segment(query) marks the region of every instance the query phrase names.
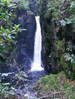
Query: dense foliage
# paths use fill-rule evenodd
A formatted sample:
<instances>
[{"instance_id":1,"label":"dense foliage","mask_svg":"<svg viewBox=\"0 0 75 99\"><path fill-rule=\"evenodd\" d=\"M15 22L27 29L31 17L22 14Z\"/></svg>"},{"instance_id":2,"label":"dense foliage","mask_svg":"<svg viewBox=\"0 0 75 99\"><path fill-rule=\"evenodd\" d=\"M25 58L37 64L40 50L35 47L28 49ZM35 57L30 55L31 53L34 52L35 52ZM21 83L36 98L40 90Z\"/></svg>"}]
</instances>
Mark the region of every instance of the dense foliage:
<instances>
[{"instance_id":1,"label":"dense foliage","mask_svg":"<svg viewBox=\"0 0 75 99\"><path fill-rule=\"evenodd\" d=\"M16 17L15 12L16 5L12 4L11 4L6 0L1 0L0 3L0 65L4 64L5 60L9 57L11 52L15 46L16 42L17 32L21 31L20 27L19 29L20 25L18 25L14 24L14 21Z\"/></svg>"},{"instance_id":2,"label":"dense foliage","mask_svg":"<svg viewBox=\"0 0 75 99\"><path fill-rule=\"evenodd\" d=\"M46 45L45 43L46 55L48 52L48 57L52 56L51 55L51 46L53 46L53 42L52 45L50 45L52 37L49 37L53 35L54 34L51 34L52 32L51 28L50 30L51 23L50 19L51 20L54 22L56 40L55 38L52 39L55 39L56 49L55 47L56 51L56 59L58 66L59 70L58 68L59 72L60 70L64 70L66 74L69 78L75 79L75 75L74 77L75 73L74 74L75 70L75 10L74 12L75 8L75 1L73 0L43 0L45 1L41 0L40 0L41 8L40 12L42 19L43 17L45 21L44 28L45 26L44 30L45 34L44 33L45 39L45 41ZM42 15L41 13L42 10Z\"/></svg>"}]
</instances>

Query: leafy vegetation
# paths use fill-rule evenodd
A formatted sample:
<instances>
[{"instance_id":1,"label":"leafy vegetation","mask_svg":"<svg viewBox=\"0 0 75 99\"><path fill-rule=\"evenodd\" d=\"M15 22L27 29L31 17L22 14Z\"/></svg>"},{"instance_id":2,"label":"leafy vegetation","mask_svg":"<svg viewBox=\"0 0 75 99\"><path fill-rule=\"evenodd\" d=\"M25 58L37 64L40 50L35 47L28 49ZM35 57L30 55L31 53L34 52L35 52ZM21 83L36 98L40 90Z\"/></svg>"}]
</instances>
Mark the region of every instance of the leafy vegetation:
<instances>
[{"instance_id":1,"label":"leafy vegetation","mask_svg":"<svg viewBox=\"0 0 75 99\"><path fill-rule=\"evenodd\" d=\"M17 3L19 9L20 8L24 8L29 10L29 0L12 0L14 1L10 0L9 1L10 5L12 3Z\"/></svg>"},{"instance_id":2,"label":"leafy vegetation","mask_svg":"<svg viewBox=\"0 0 75 99\"><path fill-rule=\"evenodd\" d=\"M36 87L36 88L38 92L39 97L43 99L44 98L51 98L55 99L55 98L59 99L63 98L61 99L74 99L75 97L74 92L75 94L75 89L74 91L75 87L75 81L71 81L68 79L67 79L65 74L63 73L65 72L62 72L58 74L53 75L55 74L51 74L46 76L42 78L41 79L38 83Z\"/></svg>"},{"instance_id":3,"label":"leafy vegetation","mask_svg":"<svg viewBox=\"0 0 75 99\"><path fill-rule=\"evenodd\" d=\"M60 61L61 66L62 65L65 72L67 76L68 77L73 80L74 78L75 80L75 55L72 53L67 52L63 54L62 55Z\"/></svg>"},{"instance_id":4,"label":"leafy vegetation","mask_svg":"<svg viewBox=\"0 0 75 99\"><path fill-rule=\"evenodd\" d=\"M47 0L47 6L46 4L47 8L46 13L45 12L45 17L49 17L51 12L52 14L52 16L54 20L57 24L60 23L58 24L64 25L72 23L74 23L75 19L74 17L75 13L74 11L75 9L75 2L72 0L66 0L68 1L62 0L63 1L59 0ZM42 3L42 0L41 1ZM44 0L44 2L45 2L45 1Z\"/></svg>"},{"instance_id":5,"label":"leafy vegetation","mask_svg":"<svg viewBox=\"0 0 75 99\"><path fill-rule=\"evenodd\" d=\"M48 57L51 56L51 49L53 46L53 44L56 44L56 59L58 67L55 68L59 68L58 70L59 72L63 70L64 70L64 71L69 78L74 79L75 79L75 72L74 74L75 70L75 51L74 53L75 49L75 22L75 1L73 0L46 0L48 1L44 0L45 1L41 0L40 1L41 9L42 13L41 15L41 19L43 18L45 21L45 25L43 21L44 26L42 26L46 28L44 28L45 44L46 42L45 46L46 54L48 53ZM53 30L49 27L54 28L52 27L51 26L51 21L50 21L51 19L54 23L54 26L55 30L56 40L54 41L55 43L50 44L52 39L53 38L49 36L51 36L54 35L50 33L53 33ZM47 60L50 60L48 63L51 64L51 59L51 58ZM54 37L53 39L55 39Z\"/></svg>"},{"instance_id":6,"label":"leafy vegetation","mask_svg":"<svg viewBox=\"0 0 75 99\"><path fill-rule=\"evenodd\" d=\"M16 40L17 34L17 33L21 31L20 26L21 25L18 25L14 24L14 21L16 17L15 11L16 5L12 5L14 4L10 5L10 3L6 0L1 0L0 3L0 64L1 66L10 55L11 52L15 46L17 42Z\"/></svg>"}]
</instances>

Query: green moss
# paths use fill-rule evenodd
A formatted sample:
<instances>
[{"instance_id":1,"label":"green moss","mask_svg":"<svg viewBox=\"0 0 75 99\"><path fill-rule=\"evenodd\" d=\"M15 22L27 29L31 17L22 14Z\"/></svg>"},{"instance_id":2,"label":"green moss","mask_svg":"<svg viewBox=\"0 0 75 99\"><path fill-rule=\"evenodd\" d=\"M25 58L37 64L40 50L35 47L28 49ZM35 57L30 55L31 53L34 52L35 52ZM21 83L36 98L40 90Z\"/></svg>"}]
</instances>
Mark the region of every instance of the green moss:
<instances>
[{"instance_id":1,"label":"green moss","mask_svg":"<svg viewBox=\"0 0 75 99\"><path fill-rule=\"evenodd\" d=\"M63 41L60 41L60 39L57 43L57 50L62 50L63 46Z\"/></svg>"},{"instance_id":2,"label":"green moss","mask_svg":"<svg viewBox=\"0 0 75 99\"><path fill-rule=\"evenodd\" d=\"M71 86L71 83L65 82L64 83L64 87L65 89Z\"/></svg>"},{"instance_id":3,"label":"green moss","mask_svg":"<svg viewBox=\"0 0 75 99\"><path fill-rule=\"evenodd\" d=\"M72 97L70 99L74 99L75 95L74 96L75 90L72 89L75 88L75 84L73 85L72 83L72 81L71 81L68 79L66 77L64 73L65 72L61 72L55 75L54 74L48 75L42 78L41 79L38 83L36 87L39 95L42 96L46 95L50 93L51 94L52 93L53 94L57 92L57 94L58 92L61 97L63 93L65 95L63 96L67 98L64 99L69 99L69 97Z\"/></svg>"}]
</instances>

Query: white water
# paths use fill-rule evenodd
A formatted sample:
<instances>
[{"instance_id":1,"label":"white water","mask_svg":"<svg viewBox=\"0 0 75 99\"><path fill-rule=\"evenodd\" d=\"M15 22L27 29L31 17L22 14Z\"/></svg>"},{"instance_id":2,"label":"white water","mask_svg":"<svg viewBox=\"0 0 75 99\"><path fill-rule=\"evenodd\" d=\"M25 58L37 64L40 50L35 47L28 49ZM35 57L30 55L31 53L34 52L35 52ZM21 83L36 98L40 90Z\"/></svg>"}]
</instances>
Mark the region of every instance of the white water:
<instances>
[{"instance_id":1,"label":"white water","mask_svg":"<svg viewBox=\"0 0 75 99\"><path fill-rule=\"evenodd\" d=\"M31 71L40 71L44 70L41 66L41 55L42 45L42 41L41 30L40 21L40 17L38 16L35 17L36 21L36 30L35 37L34 50L34 59L32 64Z\"/></svg>"}]
</instances>

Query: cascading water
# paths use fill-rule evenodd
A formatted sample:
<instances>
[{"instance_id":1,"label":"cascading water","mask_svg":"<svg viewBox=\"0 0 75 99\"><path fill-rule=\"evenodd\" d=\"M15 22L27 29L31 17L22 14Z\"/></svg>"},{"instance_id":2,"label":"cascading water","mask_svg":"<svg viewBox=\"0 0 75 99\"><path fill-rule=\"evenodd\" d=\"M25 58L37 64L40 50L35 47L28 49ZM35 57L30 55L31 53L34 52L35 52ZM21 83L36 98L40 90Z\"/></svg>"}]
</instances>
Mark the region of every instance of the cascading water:
<instances>
[{"instance_id":1,"label":"cascading water","mask_svg":"<svg viewBox=\"0 0 75 99\"><path fill-rule=\"evenodd\" d=\"M41 32L40 21L40 17L38 16L35 17L36 21L36 30L35 37L34 50L34 59L31 67L31 71L40 71L44 70L41 66L41 57L42 43L42 39Z\"/></svg>"}]
</instances>

